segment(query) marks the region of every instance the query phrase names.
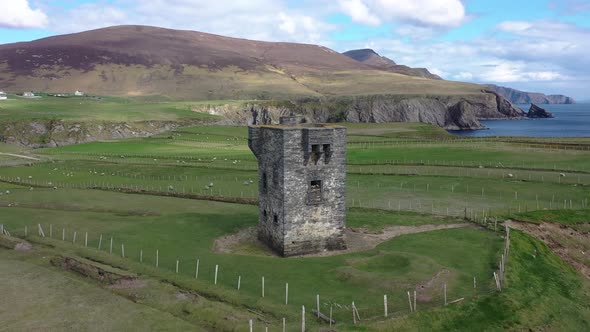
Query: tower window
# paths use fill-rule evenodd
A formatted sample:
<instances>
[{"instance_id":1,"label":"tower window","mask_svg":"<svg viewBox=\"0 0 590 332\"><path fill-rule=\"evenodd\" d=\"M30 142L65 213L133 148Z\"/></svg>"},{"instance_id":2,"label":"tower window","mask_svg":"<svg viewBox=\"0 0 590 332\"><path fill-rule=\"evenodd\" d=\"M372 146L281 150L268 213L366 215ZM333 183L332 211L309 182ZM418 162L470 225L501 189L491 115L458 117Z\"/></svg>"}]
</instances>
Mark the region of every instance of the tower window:
<instances>
[{"instance_id":1,"label":"tower window","mask_svg":"<svg viewBox=\"0 0 590 332\"><path fill-rule=\"evenodd\" d=\"M320 180L314 180L310 182L309 196L309 202L313 204L313 203L317 203L321 202L322 198L322 181Z\"/></svg>"},{"instance_id":2,"label":"tower window","mask_svg":"<svg viewBox=\"0 0 590 332\"><path fill-rule=\"evenodd\" d=\"M318 144L314 144L312 145L311 158L313 163L316 164L320 158L321 154L320 145Z\"/></svg>"},{"instance_id":3,"label":"tower window","mask_svg":"<svg viewBox=\"0 0 590 332\"><path fill-rule=\"evenodd\" d=\"M267 173L265 172L263 172L262 179L262 187L263 191L266 191L267 189Z\"/></svg>"},{"instance_id":4,"label":"tower window","mask_svg":"<svg viewBox=\"0 0 590 332\"><path fill-rule=\"evenodd\" d=\"M274 224L278 224L278 215L276 214L274 214L273 219Z\"/></svg>"},{"instance_id":5,"label":"tower window","mask_svg":"<svg viewBox=\"0 0 590 332\"><path fill-rule=\"evenodd\" d=\"M331 145L329 144L323 144L324 161L326 164L330 162L330 158L332 153L331 152Z\"/></svg>"},{"instance_id":6,"label":"tower window","mask_svg":"<svg viewBox=\"0 0 590 332\"><path fill-rule=\"evenodd\" d=\"M264 212L263 213L264 221L266 221L267 217L267 213L266 209L262 211Z\"/></svg>"}]
</instances>

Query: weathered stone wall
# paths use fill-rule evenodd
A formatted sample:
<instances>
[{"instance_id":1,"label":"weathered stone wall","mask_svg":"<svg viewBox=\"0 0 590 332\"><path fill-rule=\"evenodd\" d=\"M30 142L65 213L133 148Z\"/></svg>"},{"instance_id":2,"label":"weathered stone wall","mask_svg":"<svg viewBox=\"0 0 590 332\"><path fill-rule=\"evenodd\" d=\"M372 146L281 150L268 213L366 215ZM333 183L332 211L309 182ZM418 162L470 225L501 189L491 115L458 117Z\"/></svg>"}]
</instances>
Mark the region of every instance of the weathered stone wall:
<instances>
[{"instance_id":1,"label":"weathered stone wall","mask_svg":"<svg viewBox=\"0 0 590 332\"><path fill-rule=\"evenodd\" d=\"M328 250L345 249L343 234L345 223L346 128L334 126L317 126L309 125L302 127L273 126L251 127L249 145L259 161L259 204L260 213L259 238L284 256L300 255ZM317 189L321 180L321 190Z\"/></svg>"},{"instance_id":2,"label":"weathered stone wall","mask_svg":"<svg viewBox=\"0 0 590 332\"><path fill-rule=\"evenodd\" d=\"M259 128L249 127L249 145L259 161L258 176L259 200L259 221L258 234L260 239L276 251L283 255L284 221L284 192L282 188L284 187L284 178L283 174L284 162L284 153L283 149L284 143L284 139L282 130L273 128Z\"/></svg>"}]
</instances>

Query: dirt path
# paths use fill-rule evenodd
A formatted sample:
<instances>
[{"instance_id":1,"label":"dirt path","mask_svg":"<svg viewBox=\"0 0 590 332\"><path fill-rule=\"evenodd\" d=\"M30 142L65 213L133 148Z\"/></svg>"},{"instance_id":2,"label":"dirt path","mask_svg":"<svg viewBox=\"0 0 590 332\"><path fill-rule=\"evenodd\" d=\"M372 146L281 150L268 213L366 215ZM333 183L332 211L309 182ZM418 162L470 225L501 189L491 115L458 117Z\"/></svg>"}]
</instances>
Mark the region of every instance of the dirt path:
<instances>
[{"instance_id":1,"label":"dirt path","mask_svg":"<svg viewBox=\"0 0 590 332\"><path fill-rule=\"evenodd\" d=\"M0 155L5 155L20 158L31 160L40 161L41 159L29 156L17 154L9 153L4 153L0 152Z\"/></svg>"},{"instance_id":2,"label":"dirt path","mask_svg":"<svg viewBox=\"0 0 590 332\"><path fill-rule=\"evenodd\" d=\"M521 230L537 238L547 244L557 255L587 278L590 279L590 233L582 233L575 230L564 225L553 223L547 223L535 224L511 220L505 222L509 227Z\"/></svg>"},{"instance_id":3,"label":"dirt path","mask_svg":"<svg viewBox=\"0 0 590 332\"><path fill-rule=\"evenodd\" d=\"M328 256L338 255L372 249L381 243L398 236L445 229L469 227L476 227L472 224L468 223L461 223L457 224L428 225L414 226L391 226L386 228L380 233L371 232L363 228L347 228L345 232L345 239L347 246L347 250L333 251L328 251L310 255L306 255L306 257ZM255 226L241 230L240 232L222 237L215 240L213 247L213 251L219 253L226 253L250 255L277 256L262 243L257 239Z\"/></svg>"}]
</instances>

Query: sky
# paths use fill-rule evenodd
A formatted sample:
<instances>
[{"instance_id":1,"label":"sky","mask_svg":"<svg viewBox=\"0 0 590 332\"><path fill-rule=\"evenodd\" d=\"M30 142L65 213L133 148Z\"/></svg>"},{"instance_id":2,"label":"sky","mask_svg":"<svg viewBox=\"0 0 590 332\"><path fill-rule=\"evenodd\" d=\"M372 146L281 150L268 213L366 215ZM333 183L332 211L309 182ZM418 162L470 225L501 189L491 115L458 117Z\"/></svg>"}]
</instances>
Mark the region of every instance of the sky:
<instances>
[{"instance_id":1,"label":"sky","mask_svg":"<svg viewBox=\"0 0 590 332\"><path fill-rule=\"evenodd\" d=\"M526 91L568 95L578 99L590 100L590 0L232 0L0 0L0 44L37 39L58 34L77 32L114 25L137 24L200 31L235 37L271 41L283 41L318 44L343 52L351 49L370 48L400 64L416 67L424 67L446 79L479 83L493 83Z\"/></svg>"}]
</instances>

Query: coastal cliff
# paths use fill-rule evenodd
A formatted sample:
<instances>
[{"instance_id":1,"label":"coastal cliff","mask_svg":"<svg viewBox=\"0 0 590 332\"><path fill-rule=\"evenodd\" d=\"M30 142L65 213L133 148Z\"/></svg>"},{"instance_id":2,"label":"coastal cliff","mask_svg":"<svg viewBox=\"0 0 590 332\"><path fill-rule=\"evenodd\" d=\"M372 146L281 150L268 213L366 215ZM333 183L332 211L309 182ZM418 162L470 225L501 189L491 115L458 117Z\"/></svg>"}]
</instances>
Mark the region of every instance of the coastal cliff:
<instances>
[{"instance_id":1,"label":"coastal cliff","mask_svg":"<svg viewBox=\"0 0 590 332\"><path fill-rule=\"evenodd\" d=\"M513 103L518 104L526 104L530 103L539 104L574 104L575 100L571 97L566 96L562 95L546 95L541 93L527 92L514 89L506 87L489 84L488 83L487 88L496 92Z\"/></svg>"},{"instance_id":2,"label":"coastal cliff","mask_svg":"<svg viewBox=\"0 0 590 332\"><path fill-rule=\"evenodd\" d=\"M303 115L311 122L348 122L375 123L398 122L421 122L436 125L448 130L462 130L483 129L479 119L498 119L521 118L525 113L497 94L490 92L488 93L460 96L426 96L374 95L366 96L323 98L311 98L290 102L260 102L243 104L205 105L193 108L193 110L223 116L222 122L228 124L252 124L254 119L259 123L267 124L277 123L280 116L294 114Z\"/></svg>"}]
</instances>

